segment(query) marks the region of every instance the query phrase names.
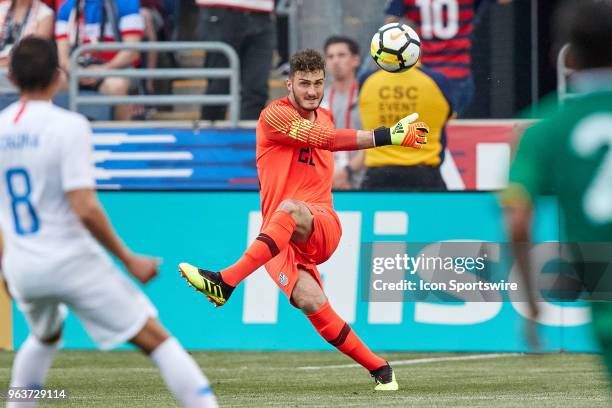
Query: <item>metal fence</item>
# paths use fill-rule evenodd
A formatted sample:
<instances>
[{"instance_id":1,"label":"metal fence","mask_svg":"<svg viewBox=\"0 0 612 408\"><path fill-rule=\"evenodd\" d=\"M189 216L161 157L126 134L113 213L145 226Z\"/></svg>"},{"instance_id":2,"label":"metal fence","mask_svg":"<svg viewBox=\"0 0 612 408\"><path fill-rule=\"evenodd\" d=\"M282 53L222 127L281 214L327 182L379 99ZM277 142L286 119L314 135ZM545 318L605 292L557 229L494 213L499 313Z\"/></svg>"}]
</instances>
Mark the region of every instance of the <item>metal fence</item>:
<instances>
[{"instance_id":1,"label":"metal fence","mask_svg":"<svg viewBox=\"0 0 612 408\"><path fill-rule=\"evenodd\" d=\"M15 87L10 82L8 78L8 68L6 67L0 67L0 95L3 94L7 94L16 93L17 91Z\"/></svg>"},{"instance_id":2,"label":"metal fence","mask_svg":"<svg viewBox=\"0 0 612 408\"><path fill-rule=\"evenodd\" d=\"M71 54L71 73L69 87L70 109L76 111L79 105L106 105L129 104L156 105L195 104L206 105L227 105L229 109L229 119L232 125L237 127L239 119L240 98L239 59L234 49L227 44L219 42L152 42L131 44L123 43L87 44L79 47ZM173 79L180 78L228 78L230 83L229 94L225 95L142 95L108 96L101 95L91 96L85 96L79 95L79 78L106 78L108 77ZM93 52L131 50L140 52L181 51L195 49L210 52L221 52L229 59L229 68L164 68L160 69L140 68L133 68L91 71L78 66L78 58L85 53Z\"/></svg>"},{"instance_id":3,"label":"metal fence","mask_svg":"<svg viewBox=\"0 0 612 408\"><path fill-rule=\"evenodd\" d=\"M557 57L557 89L558 99L560 103L563 103L567 98L573 96L568 90L568 80L570 76L574 71L574 70L566 66L567 57L568 51L569 53L570 44L565 44L561 49Z\"/></svg>"}]
</instances>

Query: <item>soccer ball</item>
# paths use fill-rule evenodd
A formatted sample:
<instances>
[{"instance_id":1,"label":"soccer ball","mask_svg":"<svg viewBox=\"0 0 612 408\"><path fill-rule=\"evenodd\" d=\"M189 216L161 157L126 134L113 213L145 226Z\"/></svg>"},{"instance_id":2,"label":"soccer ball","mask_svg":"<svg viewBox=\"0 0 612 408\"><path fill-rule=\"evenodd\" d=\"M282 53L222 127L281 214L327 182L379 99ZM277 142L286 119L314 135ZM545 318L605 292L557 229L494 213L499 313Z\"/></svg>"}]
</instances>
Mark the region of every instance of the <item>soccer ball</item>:
<instances>
[{"instance_id":1,"label":"soccer ball","mask_svg":"<svg viewBox=\"0 0 612 408\"><path fill-rule=\"evenodd\" d=\"M406 24L396 23L392 23L382 26L374 35L371 42L371 53L372 57L378 66L384 70L390 72L397 73L405 71L412 67L418 62L421 52L421 42L419 37L415 31Z\"/></svg>"}]
</instances>

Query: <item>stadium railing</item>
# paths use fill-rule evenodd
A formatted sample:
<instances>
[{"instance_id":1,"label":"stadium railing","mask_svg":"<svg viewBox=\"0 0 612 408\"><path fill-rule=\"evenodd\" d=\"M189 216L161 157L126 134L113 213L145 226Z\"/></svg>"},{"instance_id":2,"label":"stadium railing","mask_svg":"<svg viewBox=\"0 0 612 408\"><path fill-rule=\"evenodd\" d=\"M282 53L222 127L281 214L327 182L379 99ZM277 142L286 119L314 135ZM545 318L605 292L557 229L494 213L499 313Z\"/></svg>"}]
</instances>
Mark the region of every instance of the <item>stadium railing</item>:
<instances>
[{"instance_id":1,"label":"stadium railing","mask_svg":"<svg viewBox=\"0 0 612 408\"><path fill-rule=\"evenodd\" d=\"M0 111L12 103L19 99L18 91L10 82L8 78L8 67L0 67Z\"/></svg>"},{"instance_id":2,"label":"stadium railing","mask_svg":"<svg viewBox=\"0 0 612 408\"><path fill-rule=\"evenodd\" d=\"M569 51L570 44L565 44L560 50L557 59L557 93L559 102L562 103L569 97L572 97L572 94L568 92L568 77L575 71L572 69L567 67L566 63L567 55Z\"/></svg>"},{"instance_id":3,"label":"stadium railing","mask_svg":"<svg viewBox=\"0 0 612 408\"><path fill-rule=\"evenodd\" d=\"M193 104L208 105L228 105L229 119L232 126L237 126L239 119L240 95L240 82L239 78L240 62L238 56L233 48L227 44L220 42L150 42L133 44L121 43L87 44L78 47L71 55L71 73L69 87L69 106L72 111L76 111L79 105L111 105L126 104L159 105ZM106 78L108 77L141 78L174 79L179 78L228 78L230 83L229 94L211 95L164 95L160 94L146 95L108 96L103 95L87 96L79 95L79 78ZM79 55L90 52L132 50L140 52L161 51L181 51L194 49L203 50L210 52L221 52L226 56L229 62L229 68L131 68L91 71L80 67L78 63Z\"/></svg>"},{"instance_id":4,"label":"stadium railing","mask_svg":"<svg viewBox=\"0 0 612 408\"><path fill-rule=\"evenodd\" d=\"M0 67L0 94L16 93L17 89L11 84L8 78L8 67Z\"/></svg>"}]
</instances>

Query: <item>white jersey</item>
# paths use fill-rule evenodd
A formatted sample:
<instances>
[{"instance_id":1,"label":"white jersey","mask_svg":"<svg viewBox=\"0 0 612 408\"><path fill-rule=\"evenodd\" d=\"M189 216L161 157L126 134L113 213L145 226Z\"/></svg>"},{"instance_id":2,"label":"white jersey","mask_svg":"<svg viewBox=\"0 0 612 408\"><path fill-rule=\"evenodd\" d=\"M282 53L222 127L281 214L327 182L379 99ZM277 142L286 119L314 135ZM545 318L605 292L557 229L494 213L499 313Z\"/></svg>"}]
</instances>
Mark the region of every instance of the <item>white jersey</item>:
<instances>
[{"instance_id":1,"label":"white jersey","mask_svg":"<svg viewBox=\"0 0 612 408\"><path fill-rule=\"evenodd\" d=\"M107 256L79 220L69 204L66 192L84 188L94 188L95 184L92 156L92 132L89 124L83 116L64 110L44 101L31 101L26 103L18 102L11 105L0 113L0 226L5 244L2 266L7 278L17 276L23 271L60 277L62 271L75 271L69 266Z\"/></svg>"},{"instance_id":2,"label":"white jersey","mask_svg":"<svg viewBox=\"0 0 612 408\"><path fill-rule=\"evenodd\" d=\"M94 176L91 127L83 116L55 107L49 102L14 103L0 113L0 228L5 237L5 248L2 263L9 289L18 307L25 315L30 331L41 339L57 334L66 316L66 304L72 309L83 323L87 331L102 349L112 348L134 337L151 317L156 318L157 312L146 296L113 263L110 258L84 227L70 206L66 193L74 190L94 187Z\"/></svg>"}]
</instances>

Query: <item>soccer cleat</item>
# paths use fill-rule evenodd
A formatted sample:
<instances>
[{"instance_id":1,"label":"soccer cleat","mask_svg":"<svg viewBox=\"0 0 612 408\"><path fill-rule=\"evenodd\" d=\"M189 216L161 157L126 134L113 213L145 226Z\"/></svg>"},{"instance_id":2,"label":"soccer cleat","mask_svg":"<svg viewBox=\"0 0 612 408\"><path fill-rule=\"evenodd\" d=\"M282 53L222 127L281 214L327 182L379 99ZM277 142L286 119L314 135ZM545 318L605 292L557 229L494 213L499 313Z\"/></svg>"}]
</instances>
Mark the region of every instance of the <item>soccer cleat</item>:
<instances>
[{"instance_id":1,"label":"soccer cleat","mask_svg":"<svg viewBox=\"0 0 612 408\"><path fill-rule=\"evenodd\" d=\"M226 303L234 289L235 288L225 283L222 279L220 273L218 273L198 268L187 263L181 263L179 266L179 271L183 277L187 280L188 284L193 287L198 291L203 293L211 302L216 304L217 307L224 305Z\"/></svg>"},{"instance_id":2,"label":"soccer cleat","mask_svg":"<svg viewBox=\"0 0 612 408\"><path fill-rule=\"evenodd\" d=\"M399 387L394 374L393 370L389 364L388 364L370 372L376 383L375 391L397 391Z\"/></svg>"}]
</instances>

